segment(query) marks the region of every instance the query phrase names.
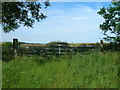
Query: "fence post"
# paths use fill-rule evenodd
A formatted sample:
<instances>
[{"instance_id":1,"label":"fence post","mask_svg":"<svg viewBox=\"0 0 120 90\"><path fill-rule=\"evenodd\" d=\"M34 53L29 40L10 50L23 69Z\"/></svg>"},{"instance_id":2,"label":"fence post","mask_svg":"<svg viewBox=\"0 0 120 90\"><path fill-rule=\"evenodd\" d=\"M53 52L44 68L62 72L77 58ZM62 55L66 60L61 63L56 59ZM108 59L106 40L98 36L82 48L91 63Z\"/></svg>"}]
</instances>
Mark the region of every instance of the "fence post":
<instances>
[{"instance_id":1,"label":"fence post","mask_svg":"<svg viewBox=\"0 0 120 90\"><path fill-rule=\"evenodd\" d=\"M59 56L61 52L61 47L59 47Z\"/></svg>"},{"instance_id":2,"label":"fence post","mask_svg":"<svg viewBox=\"0 0 120 90\"><path fill-rule=\"evenodd\" d=\"M103 49L103 40L100 40L100 50L102 53Z\"/></svg>"},{"instance_id":3,"label":"fence post","mask_svg":"<svg viewBox=\"0 0 120 90\"><path fill-rule=\"evenodd\" d=\"M17 38L13 38L13 47L14 53L14 57L17 57L18 53L17 55L18 42L18 39Z\"/></svg>"}]
</instances>

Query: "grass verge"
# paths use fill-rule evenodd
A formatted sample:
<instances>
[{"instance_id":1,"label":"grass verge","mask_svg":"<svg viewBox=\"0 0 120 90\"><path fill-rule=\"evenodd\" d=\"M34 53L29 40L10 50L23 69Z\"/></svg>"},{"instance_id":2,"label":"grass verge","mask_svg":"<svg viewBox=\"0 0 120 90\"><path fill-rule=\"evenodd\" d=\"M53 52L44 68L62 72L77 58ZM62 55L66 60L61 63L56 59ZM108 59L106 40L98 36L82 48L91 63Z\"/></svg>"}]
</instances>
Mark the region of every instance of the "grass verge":
<instances>
[{"instance_id":1,"label":"grass verge","mask_svg":"<svg viewBox=\"0 0 120 90\"><path fill-rule=\"evenodd\" d=\"M117 88L119 87L120 88L118 84L119 80L118 69L119 71L119 65L118 56L119 56L118 52L106 52L102 53L98 52L92 52L87 54L81 55L82 54L71 55L67 55L58 57L54 56L48 57L35 56L29 57L26 56L18 57L14 60L12 60L8 62L3 62L2 69L2 87L5 88Z\"/></svg>"}]
</instances>

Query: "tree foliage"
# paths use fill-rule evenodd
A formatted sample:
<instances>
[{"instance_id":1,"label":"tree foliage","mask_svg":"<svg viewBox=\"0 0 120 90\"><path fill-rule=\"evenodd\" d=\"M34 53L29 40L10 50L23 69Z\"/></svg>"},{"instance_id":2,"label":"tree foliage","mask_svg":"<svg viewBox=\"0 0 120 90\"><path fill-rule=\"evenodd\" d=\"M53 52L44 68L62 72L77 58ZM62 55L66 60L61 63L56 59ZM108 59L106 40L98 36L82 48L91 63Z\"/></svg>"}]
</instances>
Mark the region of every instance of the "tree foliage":
<instances>
[{"instance_id":1,"label":"tree foliage","mask_svg":"<svg viewBox=\"0 0 120 90\"><path fill-rule=\"evenodd\" d=\"M100 28L104 33L105 37L104 38L105 40L119 42L120 44L120 1L116 2L112 2L112 4L108 7L104 7L99 10L101 11L98 11L98 14L102 16L105 20L101 25L100 23ZM113 36L108 34L115 34Z\"/></svg>"},{"instance_id":2,"label":"tree foliage","mask_svg":"<svg viewBox=\"0 0 120 90\"><path fill-rule=\"evenodd\" d=\"M41 3L39 2L2 2L2 27L4 32L8 32L13 31L19 28L21 25L29 27L33 27L33 26L35 22L36 21L40 22L38 21L45 19L47 16L42 13L41 10ZM45 2L45 8L50 5L49 2Z\"/></svg>"}]
</instances>

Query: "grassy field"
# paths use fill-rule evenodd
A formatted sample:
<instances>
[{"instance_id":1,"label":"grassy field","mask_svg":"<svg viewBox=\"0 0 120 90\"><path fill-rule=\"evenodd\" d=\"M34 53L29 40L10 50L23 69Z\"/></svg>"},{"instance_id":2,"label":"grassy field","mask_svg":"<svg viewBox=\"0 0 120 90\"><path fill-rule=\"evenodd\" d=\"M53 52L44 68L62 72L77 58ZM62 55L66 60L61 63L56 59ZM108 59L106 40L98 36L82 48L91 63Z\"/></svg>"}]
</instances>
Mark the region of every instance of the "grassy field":
<instances>
[{"instance_id":1,"label":"grassy field","mask_svg":"<svg viewBox=\"0 0 120 90\"><path fill-rule=\"evenodd\" d=\"M16 60L12 60L8 62L2 62L3 65L2 66L3 73L2 74L2 87L5 88L116 88L120 87L118 81L119 83L119 74L118 76L119 64L120 64L118 60L118 52L107 52L103 53L97 52L90 52L92 53L71 55L61 56L57 57L59 56L44 57L36 56L26 57L28 56L17 57Z\"/></svg>"},{"instance_id":2,"label":"grassy field","mask_svg":"<svg viewBox=\"0 0 120 90\"><path fill-rule=\"evenodd\" d=\"M0 58L0 90L2 87L2 60Z\"/></svg>"}]
</instances>

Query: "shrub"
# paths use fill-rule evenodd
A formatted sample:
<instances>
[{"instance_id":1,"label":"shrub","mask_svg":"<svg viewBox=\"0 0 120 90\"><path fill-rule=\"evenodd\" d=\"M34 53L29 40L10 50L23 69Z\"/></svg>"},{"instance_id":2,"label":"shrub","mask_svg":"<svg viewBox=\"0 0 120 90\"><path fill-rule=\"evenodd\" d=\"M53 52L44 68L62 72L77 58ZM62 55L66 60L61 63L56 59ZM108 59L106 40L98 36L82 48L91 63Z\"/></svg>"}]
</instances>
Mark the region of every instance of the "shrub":
<instances>
[{"instance_id":1,"label":"shrub","mask_svg":"<svg viewBox=\"0 0 120 90\"><path fill-rule=\"evenodd\" d=\"M2 44L2 60L4 61L8 61L12 59L14 54L13 55L13 50L12 43L10 42L5 42L3 43Z\"/></svg>"},{"instance_id":2,"label":"shrub","mask_svg":"<svg viewBox=\"0 0 120 90\"><path fill-rule=\"evenodd\" d=\"M104 44L104 50L111 50L120 51L120 48L118 43L110 43L108 44Z\"/></svg>"},{"instance_id":3,"label":"shrub","mask_svg":"<svg viewBox=\"0 0 120 90\"><path fill-rule=\"evenodd\" d=\"M49 42L48 45L55 44L66 45L70 45L66 42L56 41L51 41L53 42Z\"/></svg>"}]
</instances>

